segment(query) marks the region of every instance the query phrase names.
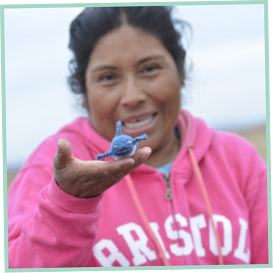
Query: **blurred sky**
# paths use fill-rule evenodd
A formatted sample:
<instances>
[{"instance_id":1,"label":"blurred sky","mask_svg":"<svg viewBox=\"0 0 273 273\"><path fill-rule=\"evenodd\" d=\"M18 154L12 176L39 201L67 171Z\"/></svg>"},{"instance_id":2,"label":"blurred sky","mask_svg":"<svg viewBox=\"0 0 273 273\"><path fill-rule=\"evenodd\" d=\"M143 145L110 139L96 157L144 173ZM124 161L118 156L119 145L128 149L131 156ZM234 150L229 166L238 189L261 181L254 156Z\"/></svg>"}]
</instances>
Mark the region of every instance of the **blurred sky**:
<instances>
[{"instance_id":1,"label":"blurred sky","mask_svg":"<svg viewBox=\"0 0 273 273\"><path fill-rule=\"evenodd\" d=\"M265 67L264 22L263 5L256 4L248 5L205 5L179 6L176 16L185 19L193 27L184 40L187 50L188 77L183 99L183 107L189 110L196 116L203 118L209 125L218 129L230 129L260 125L265 123ZM80 115L85 115L80 109L70 91L66 81L68 74L68 62L71 56L67 47L68 43L68 29L71 21L83 8L23 8L21 9L5 9L5 51L6 73L6 93L7 161L8 167L21 164L39 143L47 137L55 132L63 125Z\"/></svg>"}]
</instances>

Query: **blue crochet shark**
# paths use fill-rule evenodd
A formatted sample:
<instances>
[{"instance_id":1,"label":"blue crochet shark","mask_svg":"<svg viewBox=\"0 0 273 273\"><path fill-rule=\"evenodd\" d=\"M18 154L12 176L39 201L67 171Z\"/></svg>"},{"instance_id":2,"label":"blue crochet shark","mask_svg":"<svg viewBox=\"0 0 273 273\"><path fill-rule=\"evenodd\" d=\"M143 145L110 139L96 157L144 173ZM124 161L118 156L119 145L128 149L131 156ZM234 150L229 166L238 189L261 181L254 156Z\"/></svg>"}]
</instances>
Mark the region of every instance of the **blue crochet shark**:
<instances>
[{"instance_id":1,"label":"blue crochet shark","mask_svg":"<svg viewBox=\"0 0 273 273\"><path fill-rule=\"evenodd\" d=\"M118 121L116 125L116 135L113 139L111 143L111 150L108 152L101 154L97 155L97 160L108 157L112 157L115 159L119 159L125 157L132 156L135 152L138 145L138 143L137 142L148 139L146 134L144 134L135 138L133 138L127 135L123 134L122 135L121 126L122 125L121 121Z\"/></svg>"}]
</instances>

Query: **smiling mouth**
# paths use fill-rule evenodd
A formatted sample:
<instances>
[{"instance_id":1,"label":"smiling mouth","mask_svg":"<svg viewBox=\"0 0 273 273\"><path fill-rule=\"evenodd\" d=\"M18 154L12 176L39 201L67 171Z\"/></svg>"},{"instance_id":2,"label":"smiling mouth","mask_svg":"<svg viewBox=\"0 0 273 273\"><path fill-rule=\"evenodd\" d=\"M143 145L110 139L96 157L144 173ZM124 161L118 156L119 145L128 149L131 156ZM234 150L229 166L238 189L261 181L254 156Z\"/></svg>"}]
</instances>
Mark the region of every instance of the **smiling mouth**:
<instances>
[{"instance_id":1,"label":"smiling mouth","mask_svg":"<svg viewBox=\"0 0 273 273\"><path fill-rule=\"evenodd\" d=\"M150 115L140 118L125 122L122 122L122 125L127 129L136 129L147 125L152 122L157 114L155 113L151 115Z\"/></svg>"}]
</instances>

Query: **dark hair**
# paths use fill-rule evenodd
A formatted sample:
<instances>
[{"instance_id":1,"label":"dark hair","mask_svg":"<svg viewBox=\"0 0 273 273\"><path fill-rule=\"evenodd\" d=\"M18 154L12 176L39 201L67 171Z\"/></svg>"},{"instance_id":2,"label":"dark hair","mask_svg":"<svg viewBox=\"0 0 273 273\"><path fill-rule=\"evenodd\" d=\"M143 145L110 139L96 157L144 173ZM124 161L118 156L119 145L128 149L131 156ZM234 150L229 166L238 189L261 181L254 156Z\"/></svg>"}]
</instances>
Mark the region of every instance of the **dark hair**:
<instances>
[{"instance_id":1,"label":"dark hair","mask_svg":"<svg viewBox=\"0 0 273 273\"><path fill-rule=\"evenodd\" d=\"M72 51L74 56L69 64L70 74L68 82L73 92L77 94L86 94L85 77L85 71L89 61L89 57L100 38L125 23L139 28L152 34L159 39L172 56L176 64L182 83L184 82L185 73L184 69L185 52L181 40L182 38L180 33L175 29L174 22L171 17L172 7L154 6L142 6L138 7L89 7L84 9L72 22L70 26L70 36L69 47ZM180 24L184 24L181 20Z\"/></svg>"}]
</instances>

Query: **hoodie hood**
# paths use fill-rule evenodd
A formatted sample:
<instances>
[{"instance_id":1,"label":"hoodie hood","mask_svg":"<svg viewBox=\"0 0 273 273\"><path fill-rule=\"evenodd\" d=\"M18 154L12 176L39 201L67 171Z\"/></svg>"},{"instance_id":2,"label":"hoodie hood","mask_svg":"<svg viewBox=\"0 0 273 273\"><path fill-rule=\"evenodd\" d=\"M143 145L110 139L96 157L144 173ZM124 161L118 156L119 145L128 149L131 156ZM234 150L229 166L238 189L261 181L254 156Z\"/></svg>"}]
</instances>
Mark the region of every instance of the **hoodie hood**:
<instances>
[{"instance_id":1,"label":"hoodie hood","mask_svg":"<svg viewBox=\"0 0 273 273\"><path fill-rule=\"evenodd\" d=\"M178 127L180 131L181 139L181 146L180 151L177 156L174 163L177 161L180 161L178 170L177 168L178 173L182 168L185 171L192 169L192 165L187 154L189 145L192 146L195 153L196 160L199 162L201 161L210 147L212 143L214 133L214 129L208 128L204 121L200 119L193 117L187 110L182 110L178 118ZM174 169L178 165L174 164Z\"/></svg>"}]
</instances>

